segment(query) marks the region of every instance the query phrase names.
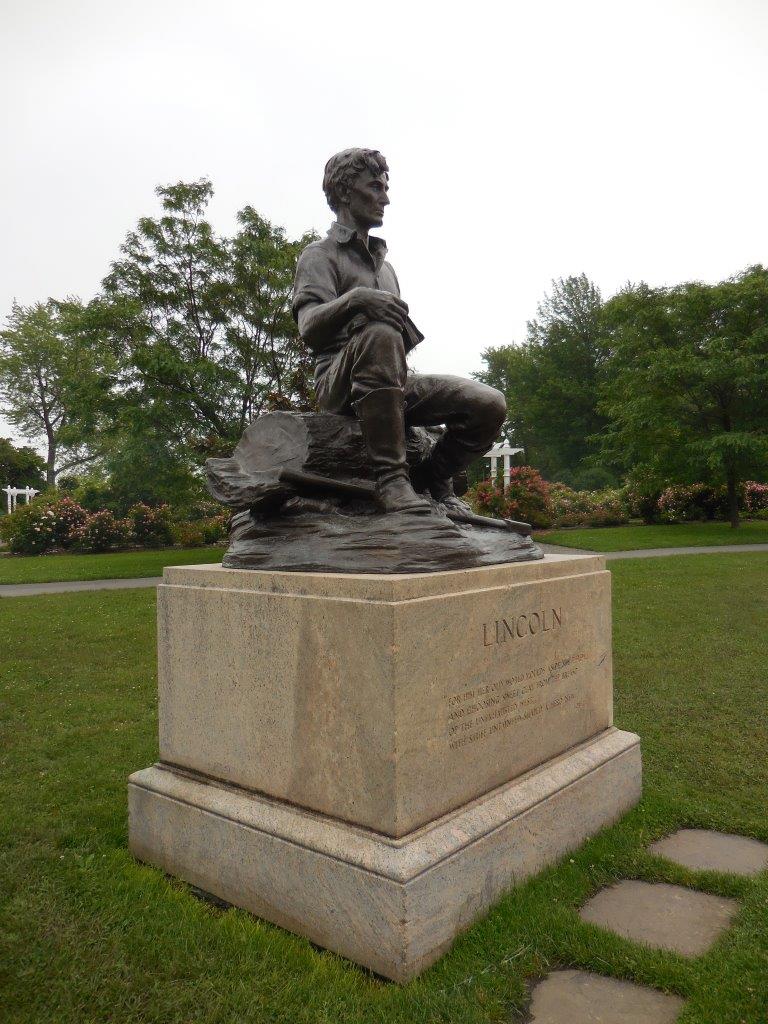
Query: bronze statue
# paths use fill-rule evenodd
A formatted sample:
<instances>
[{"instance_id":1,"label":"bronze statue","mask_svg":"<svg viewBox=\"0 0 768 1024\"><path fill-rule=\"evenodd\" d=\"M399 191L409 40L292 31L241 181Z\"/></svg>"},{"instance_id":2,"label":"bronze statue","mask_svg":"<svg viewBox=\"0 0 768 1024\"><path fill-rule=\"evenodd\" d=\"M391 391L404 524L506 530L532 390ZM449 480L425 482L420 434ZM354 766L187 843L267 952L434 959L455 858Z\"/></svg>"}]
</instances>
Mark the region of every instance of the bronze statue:
<instances>
[{"instance_id":1,"label":"bronze statue","mask_svg":"<svg viewBox=\"0 0 768 1024\"><path fill-rule=\"evenodd\" d=\"M409 306L401 299L397 276L385 257L388 249L384 240L368 233L382 224L388 203L388 166L381 152L356 148L337 153L326 164L322 188L337 219L324 240L310 244L300 256L295 279L293 309L303 339L316 356L315 376L318 405L323 411L358 416L376 478L376 500L383 511L430 513L431 505L415 491L428 491L435 500L449 507L460 504L453 491L451 478L488 450L501 428L507 408L502 393L482 383L453 376L408 373L405 356L424 338L409 316ZM405 458L405 427L445 425L447 429L415 476L412 486Z\"/></svg>"},{"instance_id":2,"label":"bronze statue","mask_svg":"<svg viewBox=\"0 0 768 1024\"><path fill-rule=\"evenodd\" d=\"M410 317L383 241L368 232L382 223L388 200L388 168L384 157L375 150L348 149L332 157L326 165L323 187L337 219L324 240L310 244L299 257L292 306L302 337L314 354L318 413L271 412L250 424L230 459L209 459L205 466L209 492L233 510L225 567L290 571L365 573L431 572L542 558L527 524L478 516L455 493L454 482L473 459L485 454L500 430L506 411L502 393L479 382L452 376L409 373L405 356L424 338Z\"/></svg>"}]
</instances>

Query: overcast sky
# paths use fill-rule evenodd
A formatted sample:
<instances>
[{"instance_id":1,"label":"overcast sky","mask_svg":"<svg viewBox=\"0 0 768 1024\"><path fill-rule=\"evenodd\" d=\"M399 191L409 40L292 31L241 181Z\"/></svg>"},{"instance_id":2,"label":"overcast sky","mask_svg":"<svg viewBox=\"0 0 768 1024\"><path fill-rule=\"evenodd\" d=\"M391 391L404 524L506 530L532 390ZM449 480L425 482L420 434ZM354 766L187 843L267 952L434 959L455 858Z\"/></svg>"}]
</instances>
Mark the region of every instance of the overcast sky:
<instances>
[{"instance_id":1,"label":"overcast sky","mask_svg":"<svg viewBox=\"0 0 768 1024\"><path fill-rule=\"evenodd\" d=\"M467 374L480 367L483 347L519 341L551 279L584 271L608 296L629 279L658 285L693 279L715 281L768 258L768 132L768 0L570 0L378 3L235 0L3 0L0 40L2 231L0 235L0 313L7 314L14 298L23 304L73 294L90 299L137 217L156 212L155 185L207 176L217 190L210 216L220 232L231 230L235 211L247 203L295 236L312 227L324 233L331 219L321 189L323 164L331 153L354 144L380 149L390 161L390 205L382 231L414 319L428 337L414 358L416 369Z\"/></svg>"}]
</instances>

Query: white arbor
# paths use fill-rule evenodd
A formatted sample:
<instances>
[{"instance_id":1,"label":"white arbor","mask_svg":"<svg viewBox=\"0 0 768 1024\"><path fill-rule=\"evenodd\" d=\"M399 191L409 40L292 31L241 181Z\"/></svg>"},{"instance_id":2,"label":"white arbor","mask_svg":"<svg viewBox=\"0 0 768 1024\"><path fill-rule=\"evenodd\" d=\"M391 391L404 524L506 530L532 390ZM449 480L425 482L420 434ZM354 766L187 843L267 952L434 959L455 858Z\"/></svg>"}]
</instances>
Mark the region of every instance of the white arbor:
<instances>
[{"instance_id":1,"label":"white arbor","mask_svg":"<svg viewBox=\"0 0 768 1024\"><path fill-rule=\"evenodd\" d=\"M9 514L16 509L19 497L24 497L27 504L33 496L39 494L39 491L30 487L19 488L7 486L3 489L7 496L7 510Z\"/></svg>"},{"instance_id":2,"label":"white arbor","mask_svg":"<svg viewBox=\"0 0 768 1024\"><path fill-rule=\"evenodd\" d=\"M486 455L485 458L489 458L491 463L491 479L495 479L496 476L499 459L503 459L504 485L508 486L510 481L511 461L511 457L524 451L523 447L510 447L507 442L497 442Z\"/></svg>"}]
</instances>

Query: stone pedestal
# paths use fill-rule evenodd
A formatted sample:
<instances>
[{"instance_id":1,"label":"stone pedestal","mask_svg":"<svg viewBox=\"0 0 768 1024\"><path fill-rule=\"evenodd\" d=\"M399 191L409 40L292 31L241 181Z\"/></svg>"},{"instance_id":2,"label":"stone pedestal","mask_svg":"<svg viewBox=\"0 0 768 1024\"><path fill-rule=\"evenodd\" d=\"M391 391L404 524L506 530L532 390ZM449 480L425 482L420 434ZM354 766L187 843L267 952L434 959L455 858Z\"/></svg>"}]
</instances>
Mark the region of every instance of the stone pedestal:
<instances>
[{"instance_id":1,"label":"stone pedestal","mask_svg":"<svg viewBox=\"0 0 768 1024\"><path fill-rule=\"evenodd\" d=\"M600 556L552 555L538 562L414 575L365 576L255 571L206 566L169 568L158 591L160 722L160 763L130 777L130 843L136 856L400 982L429 965L510 886L555 860L633 805L641 795L639 740L612 727L610 577Z\"/></svg>"}]
</instances>

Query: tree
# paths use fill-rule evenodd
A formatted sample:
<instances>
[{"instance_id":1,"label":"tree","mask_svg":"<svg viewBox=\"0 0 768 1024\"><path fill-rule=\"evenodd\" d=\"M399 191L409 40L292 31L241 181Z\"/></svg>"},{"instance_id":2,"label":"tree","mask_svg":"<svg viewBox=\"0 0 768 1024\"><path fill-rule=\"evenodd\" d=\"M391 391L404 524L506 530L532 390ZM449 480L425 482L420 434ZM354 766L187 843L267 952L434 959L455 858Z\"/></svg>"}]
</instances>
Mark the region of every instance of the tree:
<instances>
[{"instance_id":1,"label":"tree","mask_svg":"<svg viewBox=\"0 0 768 1024\"><path fill-rule=\"evenodd\" d=\"M228 245L231 261L231 291L228 306L228 341L237 354L237 367L244 386L246 407L242 410L238 433L265 408L310 409L314 401L313 357L300 339L291 311L292 292L297 260L302 250L318 236L308 232L297 241L288 241L282 228L272 226L249 205L237 214L239 230Z\"/></svg>"},{"instance_id":2,"label":"tree","mask_svg":"<svg viewBox=\"0 0 768 1024\"><path fill-rule=\"evenodd\" d=\"M97 457L96 434L105 399L113 383L114 362L107 348L81 330L82 307L76 298L60 302L51 300L26 307L14 304L7 326L0 334L0 397L4 399L6 417L27 439L43 441L46 446L46 483L53 486L59 473L84 465Z\"/></svg>"},{"instance_id":3,"label":"tree","mask_svg":"<svg viewBox=\"0 0 768 1024\"><path fill-rule=\"evenodd\" d=\"M536 318L528 323L526 342L522 345L491 348L482 353L487 368L476 376L501 390L507 398L510 433L515 442L526 448L526 461L539 469L546 477L571 483L595 474L594 465L601 453L596 438L605 429L606 419L597 409L599 379L606 356L602 324L602 300L598 288L583 274L552 281L552 290L539 305ZM613 477L609 469L602 474L606 483Z\"/></svg>"},{"instance_id":4,"label":"tree","mask_svg":"<svg viewBox=\"0 0 768 1024\"><path fill-rule=\"evenodd\" d=\"M690 283L671 288L652 289L645 285L629 286L606 304L605 323L612 353L602 389L601 409L612 420L604 439L606 453L661 484L697 481L726 485L731 526L739 524L739 484L750 475L764 475L768 466L768 270L756 265L738 276L716 285Z\"/></svg>"},{"instance_id":5,"label":"tree","mask_svg":"<svg viewBox=\"0 0 768 1024\"><path fill-rule=\"evenodd\" d=\"M292 281L298 253L312 236L293 242L248 206L238 216L239 229L233 239L218 237L204 216L214 190L208 180L157 188L164 210L160 218L142 218L121 247L121 256L105 280L95 311L123 354L122 400L151 421L172 447L199 463L209 455L230 451L249 422L267 407L305 405L310 400L306 358L298 346L298 333L290 313Z\"/></svg>"},{"instance_id":6,"label":"tree","mask_svg":"<svg viewBox=\"0 0 768 1024\"><path fill-rule=\"evenodd\" d=\"M16 447L9 438L0 438L0 486L8 485L18 487L30 487L40 490L44 484L44 476L45 462L35 450L29 447Z\"/></svg>"}]
</instances>

